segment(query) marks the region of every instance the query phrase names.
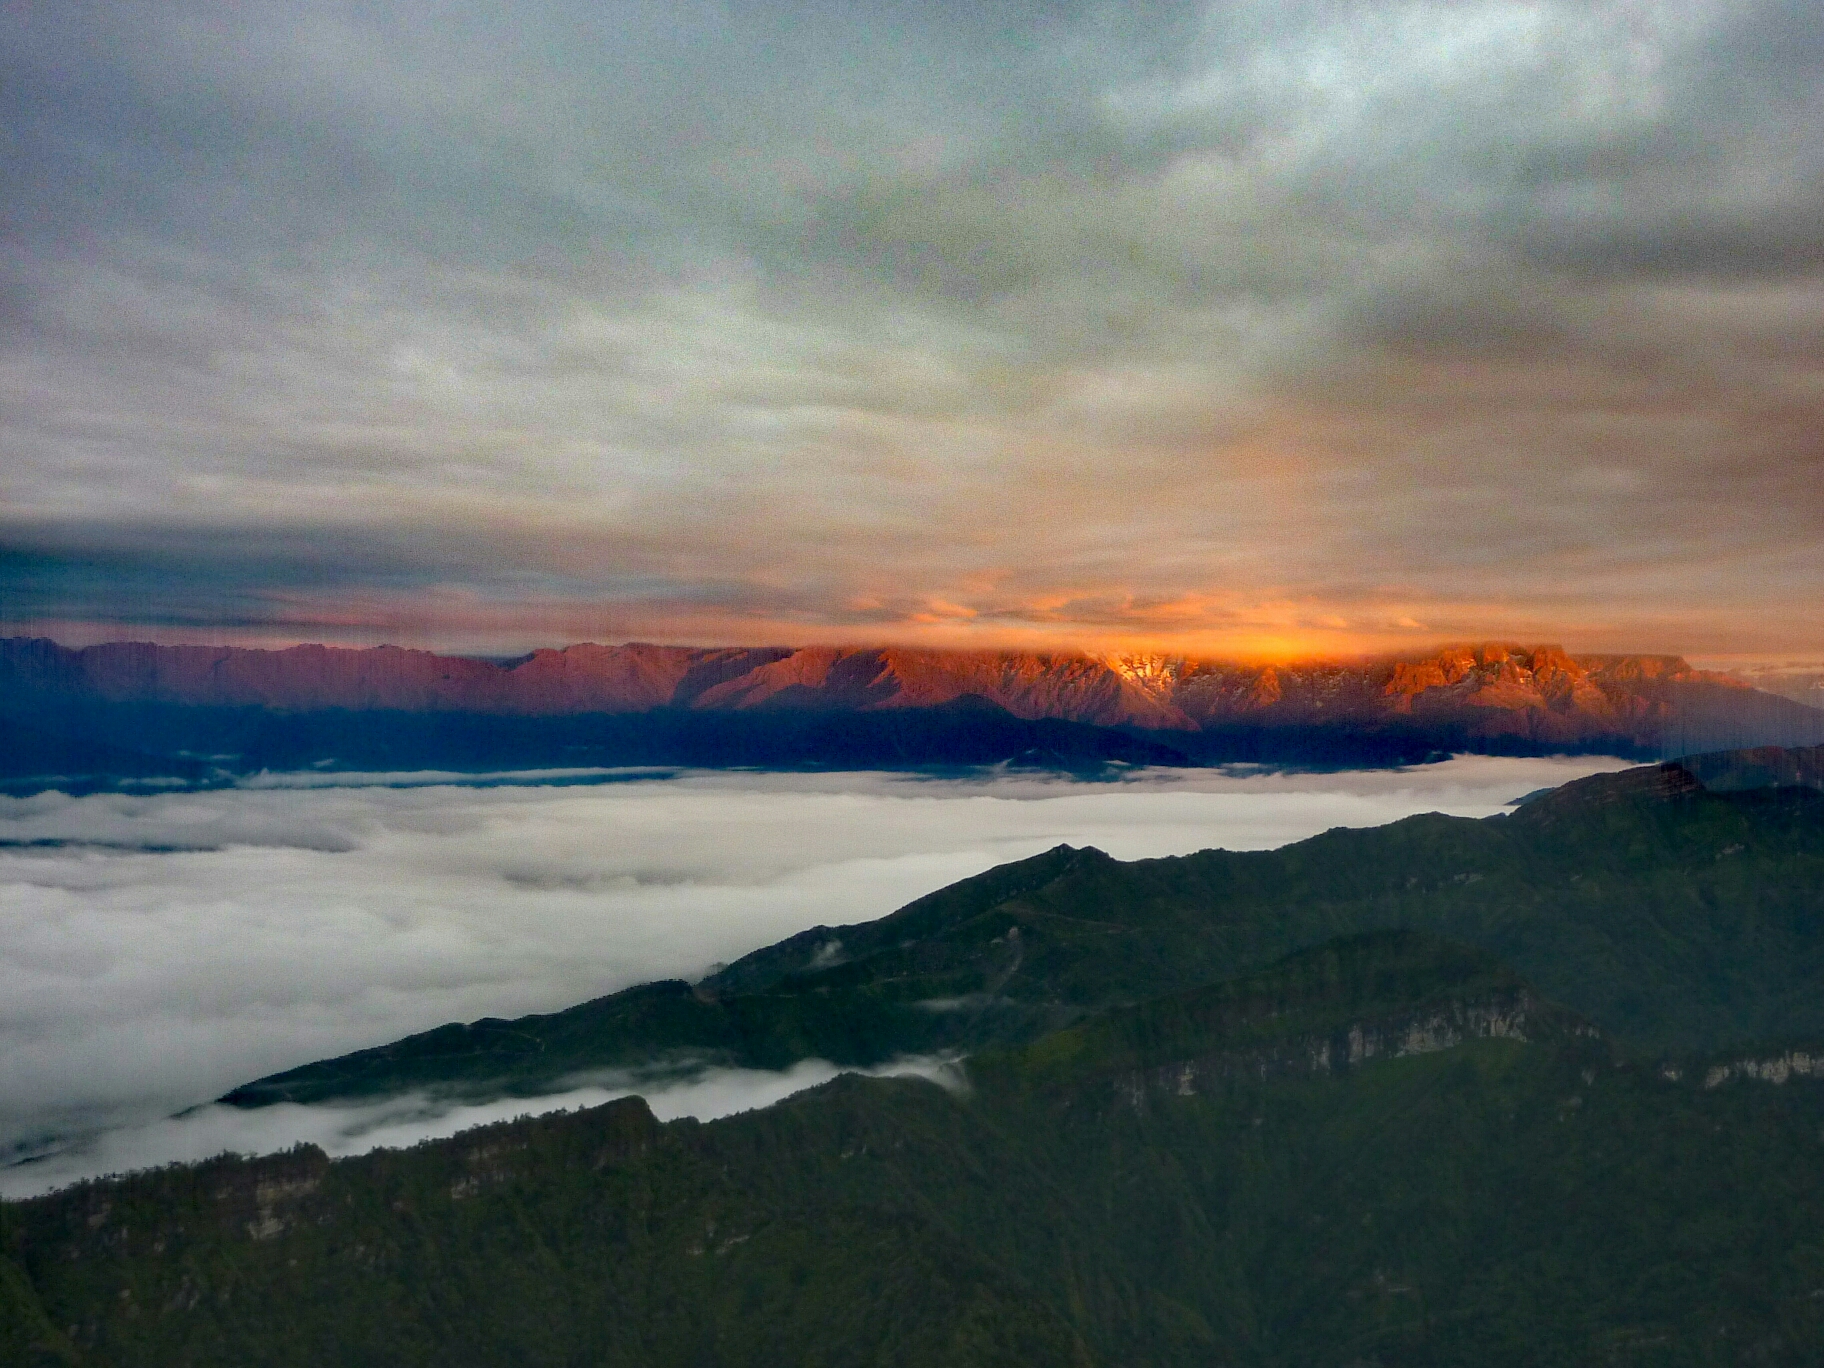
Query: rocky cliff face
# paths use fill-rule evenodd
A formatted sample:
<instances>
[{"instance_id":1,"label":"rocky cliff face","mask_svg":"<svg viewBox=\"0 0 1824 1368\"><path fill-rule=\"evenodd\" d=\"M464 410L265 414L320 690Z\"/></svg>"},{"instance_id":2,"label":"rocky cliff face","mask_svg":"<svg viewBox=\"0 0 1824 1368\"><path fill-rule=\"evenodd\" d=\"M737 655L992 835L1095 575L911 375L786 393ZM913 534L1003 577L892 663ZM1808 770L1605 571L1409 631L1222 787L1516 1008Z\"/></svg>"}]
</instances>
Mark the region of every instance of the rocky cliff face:
<instances>
[{"instance_id":1,"label":"rocky cliff face","mask_svg":"<svg viewBox=\"0 0 1824 1368\"><path fill-rule=\"evenodd\" d=\"M1139 1108L1149 1096L1194 1096L1239 1080L1263 1081L1314 1073L1340 1073L1376 1059L1397 1058L1452 1049L1470 1040L1498 1038L1521 1041L1572 1034L1595 1036L1595 1031L1562 1009L1542 1004L1532 992L1521 990L1477 1000L1454 1001L1421 1010L1378 1019L1356 1021L1338 1029L1278 1041L1253 1049L1232 1049L1130 1072L1116 1083L1117 1095Z\"/></svg>"},{"instance_id":2,"label":"rocky cliff face","mask_svg":"<svg viewBox=\"0 0 1824 1368\"><path fill-rule=\"evenodd\" d=\"M1403 1058L1453 1049L1473 1040L1504 1039L1525 1043L1574 1039L1600 1041L1597 1029L1572 1012L1541 999L1529 989L1520 986L1506 991L1449 1001L1386 1016L1357 1020L1333 1029L1285 1038L1251 1048L1227 1049L1124 1073L1112 1085L1118 1103L1143 1110L1150 1099L1207 1095L1238 1082L1265 1082L1314 1074L1342 1074L1378 1059Z\"/></svg>"},{"instance_id":3,"label":"rocky cliff face","mask_svg":"<svg viewBox=\"0 0 1824 1368\"><path fill-rule=\"evenodd\" d=\"M74 650L40 639L0 639L0 691L105 702L263 708L291 712L334 709L548 716L641 713L661 708L705 712L877 712L980 703L1014 716L1177 734L1277 728L1380 730L1439 735L1441 743L1508 742L1527 745L1586 746L1614 740L1649 749L1683 729L1705 732L1694 748L1824 742L1824 712L1756 691L1734 677L1703 672L1674 656L1573 656L1558 648L1486 644L1418 658L1266 665L1172 656L927 651L904 648L719 648L583 644L499 662L388 647L359 650L306 645L278 651L115 643Z\"/></svg>"},{"instance_id":4,"label":"rocky cliff face","mask_svg":"<svg viewBox=\"0 0 1824 1368\"><path fill-rule=\"evenodd\" d=\"M1269 711L1315 719L1361 713L1401 716L1452 708L1616 718L1644 712L1645 686L1705 681L1746 695L1752 691L1733 677L1695 671L1679 657L1571 657L1554 646L1527 650L1498 644L1447 650L1431 658L1350 664L1320 662L1279 666L1173 657L833 648L700 649L662 646L582 644L499 663L387 646L365 650L306 645L279 651L116 642L72 651L38 638L0 640L0 668L15 683L112 699L297 708L387 708L544 713L645 710L665 706L729 709L790 706L850 709L933 706L974 694L1023 717L1054 716L1107 725L1186 728Z\"/></svg>"},{"instance_id":5,"label":"rocky cliff face","mask_svg":"<svg viewBox=\"0 0 1824 1368\"><path fill-rule=\"evenodd\" d=\"M1321 725L1347 721L1420 724L1447 721L1467 723L1475 734L1571 742L1617 733L1630 734L1662 725L1676 710L1675 699L1687 686L1726 691L1743 707L1759 707L1757 695L1732 677L1699 671L1677 656L1571 656L1560 648L1486 644L1446 649L1431 657L1351 663L1317 662L1279 666L1161 657L1113 657L1110 666L1202 728L1269 719L1286 724Z\"/></svg>"}]
</instances>

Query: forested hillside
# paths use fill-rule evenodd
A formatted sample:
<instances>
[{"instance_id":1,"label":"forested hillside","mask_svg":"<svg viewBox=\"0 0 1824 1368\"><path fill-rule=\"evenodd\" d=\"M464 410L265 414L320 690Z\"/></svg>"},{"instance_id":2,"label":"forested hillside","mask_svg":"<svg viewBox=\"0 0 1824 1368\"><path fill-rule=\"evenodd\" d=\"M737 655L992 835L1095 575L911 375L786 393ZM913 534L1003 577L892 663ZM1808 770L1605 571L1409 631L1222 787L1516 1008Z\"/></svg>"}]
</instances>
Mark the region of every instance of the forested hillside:
<instances>
[{"instance_id":1,"label":"forested hillside","mask_svg":"<svg viewBox=\"0 0 1824 1368\"><path fill-rule=\"evenodd\" d=\"M239 1105L365 1097L426 1087L478 1097L538 1093L583 1070L608 1067L671 1072L713 1062L775 1069L814 1056L849 1065L1024 1041L1095 1011L1225 979L1332 936L1395 927L1419 928L1490 951L1639 1052L1715 1050L1824 1029L1824 793L1799 781L1816 780L1818 751L1740 754L1585 779L1489 820L1423 815L1373 829L1339 829L1272 852L1222 852L1125 863L1094 850L1062 847L939 890L876 922L810 930L748 956L700 983L649 984L551 1015L455 1025L251 1083L227 1096Z\"/></svg>"},{"instance_id":2,"label":"forested hillside","mask_svg":"<svg viewBox=\"0 0 1824 1368\"><path fill-rule=\"evenodd\" d=\"M1112 1017L981 1062L966 1088L850 1077L766 1110L712 1123L656 1123L639 1099L488 1128L414 1149L331 1163L309 1150L90 1184L6 1209L13 1334L48 1365L860 1365L1293 1365L1809 1364L1824 1352L1824 1085L1734 1078L1714 1087L1634 1061L1485 956L1398 932L1329 943L1242 982Z\"/></svg>"}]
</instances>

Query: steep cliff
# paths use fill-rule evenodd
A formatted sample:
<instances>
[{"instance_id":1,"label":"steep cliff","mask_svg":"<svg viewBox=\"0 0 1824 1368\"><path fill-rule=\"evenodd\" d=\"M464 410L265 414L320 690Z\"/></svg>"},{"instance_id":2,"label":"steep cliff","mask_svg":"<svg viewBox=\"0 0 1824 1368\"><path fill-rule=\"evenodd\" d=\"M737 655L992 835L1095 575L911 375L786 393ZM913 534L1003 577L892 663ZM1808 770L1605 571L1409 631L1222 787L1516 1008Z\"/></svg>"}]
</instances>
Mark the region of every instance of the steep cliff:
<instances>
[{"instance_id":1,"label":"steep cliff","mask_svg":"<svg viewBox=\"0 0 1824 1368\"><path fill-rule=\"evenodd\" d=\"M1666 656L1572 656L1557 648L1485 644L1409 659L1264 665L1180 657L931 651L902 648L700 648L583 644L499 662L388 647L358 650L306 645L278 651L117 643L72 650L41 639L0 639L0 718L49 738L39 770L21 758L0 772L148 773L146 753L189 763L197 753L243 769L317 765L468 768L637 764L858 766L990 763L1027 757L1036 763L1250 760L1348 764L1411 762L1455 750L1537 753L1569 749L1654 757L1733 747L1824 743L1824 713Z\"/></svg>"}]
</instances>

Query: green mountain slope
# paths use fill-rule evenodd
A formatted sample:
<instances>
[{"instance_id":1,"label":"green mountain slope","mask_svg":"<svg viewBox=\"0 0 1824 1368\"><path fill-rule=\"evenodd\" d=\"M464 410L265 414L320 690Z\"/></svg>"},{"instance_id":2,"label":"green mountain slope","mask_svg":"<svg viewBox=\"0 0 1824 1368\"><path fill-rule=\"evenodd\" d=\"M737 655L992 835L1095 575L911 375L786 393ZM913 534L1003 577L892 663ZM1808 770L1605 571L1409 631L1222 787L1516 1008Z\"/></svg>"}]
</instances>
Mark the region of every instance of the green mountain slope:
<instances>
[{"instance_id":1,"label":"green mountain slope","mask_svg":"<svg viewBox=\"0 0 1824 1368\"><path fill-rule=\"evenodd\" d=\"M332 1163L308 1149L259 1161L226 1160L93 1184L5 1208L7 1256L86 1365L861 1365L1278 1365L1815 1364L1824 1350L1824 1086L1733 1078L1713 1088L1637 1065L1485 954L1407 932L1335 940L1233 982L1115 1010L976 1062L964 1093L922 1082L849 1077L766 1110L716 1122L657 1124L638 1099L485 1128L449 1140ZM1321 1041L1381 1044L1315 1052Z\"/></svg>"},{"instance_id":2,"label":"green mountain slope","mask_svg":"<svg viewBox=\"0 0 1824 1368\"><path fill-rule=\"evenodd\" d=\"M82 1362L74 1348L50 1320L27 1271L7 1253L0 1253L0 1363L19 1368L69 1368ZM4 1215L0 1213L0 1250L9 1250L17 1245Z\"/></svg>"},{"instance_id":3,"label":"green mountain slope","mask_svg":"<svg viewBox=\"0 0 1824 1368\"><path fill-rule=\"evenodd\" d=\"M1415 932L1396 930L1346 937L1289 956L1269 968L1238 979L1103 1012L1020 1048L982 1051L969 1059L970 1077L1008 1088L1078 1091L1093 1080L1113 1080L1122 1096L1136 1098L1162 1087L1186 1096L1218 1079L1280 1077L1339 1070L1379 1057L1429 1053L1481 1038L1539 1041L1595 1038L1596 1031L1575 1014L1542 999L1523 980L1482 951Z\"/></svg>"},{"instance_id":4,"label":"green mountain slope","mask_svg":"<svg viewBox=\"0 0 1824 1368\"><path fill-rule=\"evenodd\" d=\"M694 1061L776 1068L812 1056L859 1067L902 1055L1013 1045L1069 1024L1086 1012L1208 984L1331 937L1390 927L1420 928L1488 950L1619 1039L1642 1050L1701 1051L1824 1029L1824 793L1805 786L1707 789L1692 768L1654 766L1578 781L1503 816L1478 821L1429 814L1368 830L1337 830L1273 852L1221 852L1123 864L1097 851L1062 847L941 889L874 923L810 930L755 953L700 983L651 984L551 1015L452 1026L245 1085L225 1099L241 1105L365 1097L422 1087L483 1096L537 1093L587 1069L663 1070ZM1710 769L1731 784L1763 772L1713 759Z\"/></svg>"}]
</instances>

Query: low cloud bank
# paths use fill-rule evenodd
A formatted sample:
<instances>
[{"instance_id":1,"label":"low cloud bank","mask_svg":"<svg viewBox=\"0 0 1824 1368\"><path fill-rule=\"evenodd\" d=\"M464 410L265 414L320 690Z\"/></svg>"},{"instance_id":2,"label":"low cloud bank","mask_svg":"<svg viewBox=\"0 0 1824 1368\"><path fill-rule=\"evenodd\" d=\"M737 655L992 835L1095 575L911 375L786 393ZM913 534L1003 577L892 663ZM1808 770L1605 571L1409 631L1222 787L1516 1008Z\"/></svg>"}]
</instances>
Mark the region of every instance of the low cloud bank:
<instances>
[{"instance_id":1,"label":"low cloud bank","mask_svg":"<svg viewBox=\"0 0 1824 1368\"><path fill-rule=\"evenodd\" d=\"M32 1152L54 1139L152 1123L256 1077L452 1021L556 1010L645 980L688 977L809 926L870 920L949 882L1067 841L1133 860L1212 847L1267 849L1337 826L1372 826L1425 810L1486 816L1521 794L1624 763L1616 760L1464 757L1408 771L1284 774L1217 770L1141 771L1112 784L1030 775L947 780L905 775L696 773L595 786L400 786L390 774L318 788L0 798L0 1156Z\"/></svg>"},{"instance_id":2,"label":"low cloud bank","mask_svg":"<svg viewBox=\"0 0 1824 1368\"><path fill-rule=\"evenodd\" d=\"M364 1106L310 1106L286 1104L249 1111L212 1103L176 1116L107 1131L0 1170L0 1198L21 1199L90 1178L176 1163L194 1163L227 1152L251 1156L276 1152L306 1141L337 1158L448 1137L476 1126L532 1115L596 1106L626 1096L640 1094L662 1122L687 1117L707 1120L767 1106L851 1071L875 1077L917 1076L955 1088L961 1076L949 1061L914 1056L868 1070L841 1070L824 1060L805 1060L782 1072L720 1068L659 1085L612 1077L557 1093L476 1104L455 1103L420 1094L402 1095Z\"/></svg>"}]
</instances>

